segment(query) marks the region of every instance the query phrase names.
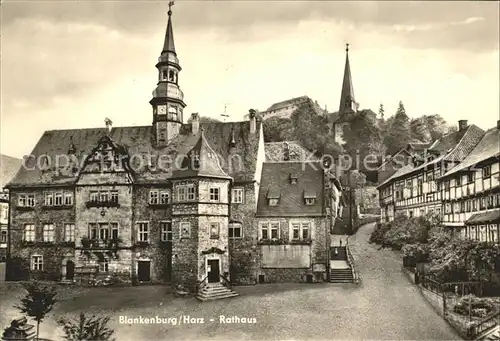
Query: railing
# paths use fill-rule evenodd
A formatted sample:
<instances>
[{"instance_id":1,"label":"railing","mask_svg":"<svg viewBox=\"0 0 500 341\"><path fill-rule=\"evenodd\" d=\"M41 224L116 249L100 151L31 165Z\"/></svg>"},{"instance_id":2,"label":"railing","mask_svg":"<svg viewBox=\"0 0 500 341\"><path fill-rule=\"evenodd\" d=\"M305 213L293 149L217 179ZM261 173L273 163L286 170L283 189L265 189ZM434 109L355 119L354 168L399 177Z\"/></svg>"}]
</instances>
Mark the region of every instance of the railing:
<instances>
[{"instance_id":1,"label":"railing","mask_svg":"<svg viewBox=\"0 0 500 341\"><path fill-rule=\"evenodd\" d=\"M474 339L481 334L495 327L500 324L500 311L497 311L496 313L480 321L476 324L473 325L468 328L467 333L468 338L473 339Z\"/></svg>"},{"instance_id":2,"label":"railing","mask_svg":"<svg viewBox=\"0 0 500 341\"><path fill-rule=\"evenodd\" d=\"M347 259L349 264L350 264L354 281L354 283L358 284L360 282L360 278L359 273L356 266L354 259L347 241L346 249Z\"/></svg>"},{"instance_id":3,"label":"railing","mask_svg":"<svg viewBox=\"0 0 500 341\"><path fill-rule=\"evenodd\" d=\"M199 282L198 281L197 288L197 292L201 291L204 287L208 285L208 275L204 278Z\"/></svg>"},{"instance_id":4,"label":"railing","mask_svg":"<svg viewBox=\"0 0 500 341\"><path fill-rule=\"evenodd\" d=\"M418 283L423 287L432 292L436 294L442 294L443 290L442 289L442 283L439 282L430 278L430 277L423 275L419 275L418 278Z\"/></svg>"},{"instance_id":5,"label":"railing","mask_svg":"<svg viewBox=\"0 0 500 341\"><path fill-rule=\"evenodd\" d=\"M231 289L232 288L232 284L229 279L228 280L225 276L221 275L220 274L220 278L222 279L222 284L229 289Z\"/></svg>"}]
</instances>

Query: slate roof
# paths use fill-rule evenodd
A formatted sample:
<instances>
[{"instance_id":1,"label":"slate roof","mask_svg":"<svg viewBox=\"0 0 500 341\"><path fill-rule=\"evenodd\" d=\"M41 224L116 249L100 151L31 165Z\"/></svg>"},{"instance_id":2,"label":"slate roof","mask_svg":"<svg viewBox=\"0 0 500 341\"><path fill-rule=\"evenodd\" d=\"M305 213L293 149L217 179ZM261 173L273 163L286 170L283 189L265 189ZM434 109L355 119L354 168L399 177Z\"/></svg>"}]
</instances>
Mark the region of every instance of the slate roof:
<instances>
[{"instance_id":1,"label":"slate roof","mask_svg":"<svg viewBox=\"0 0 500 341\"><path fill-rule=\"evenodd\" d=\"M53 166L45 171L36 166L36 158L45 154L53 162L57 155L67 155L71 142L75 148L75 155L80 162L96 147L99 139L107 134L115 143L123 147L128 153L132 167L135 172L135 181L139 184L152 184L167 181L172 175L172 171L179 167L175 165L175 158L181 155L186 155L200 139L201 129L203 129L207 141L219 158L222 169L236 181L250 181L254 180L261 125L257 122L257 129L255 134L250 134L250 122L220 122L200 123L200 132L196 135L191 134L191 124L184 124L181 128L178 136L171 141L165 148L155 148L153 142L153 126L114 127L109 133L106 128L98 128L46 131L36 145L27 164L27 168L35 168L31 170L22 168L8 185L13 187L22 186L73 185L77 179L77 175L67 172L60 172ZM147 166L148 158L161 161L164 169L153 169ZM235 143L234 147L229 146L234 133ZM139 167L142 163L147 163L143 167Z\"/></svg>"},{"instance_id":2,"label":"slate roof","mask_svg":"<svg viewBox=\"0 0 500 341\"><path fill-rule=\"evenodd\" d=\"M173 170L172 178L203 177L208 177L230 179L226 172L222 168L215 152L210 146L205 137L204 130L202 129L199 139L193 148L188 152L187 157L183 160L181 170Z\"/></svg>"},{"instance_id":3,"label":"slate roof","mask_svg":"<svg viewBox=\"0 0 500 341\"><path fill-rule=\"evenodd\" d=\"M474 125L469 125L465 130L448 134L437 140L429 147L429 152L438 156L429 161L416 167L412 165L404 166L376 188L380 188L396 179L405 177L410 174L426 168L439 162L451 161L455 162L459 162L467 156L479 142L484 134L484 131L480 128Z\"/></svg>"},{"instance_id":4,"label":"slate roof","mask_svg":"<svg viewBox=\"0 0 500 341\"><path fill-rule=\"evenodd\" d=\"M500 222L500 209L499 209L494 210L485 212L477 213L471 216L465 223L467 225L473 225L479 223L495 223Z\"/></svg>"},{"instance_id":5,"label":"slate roof","mask_svg":"<svg viewBox=\"0 0 500 341\"><path fill-rule=\"evenodd\" d=\"M0 190L13 178L21 166L23 160L2 154L0 154Z\"/></svg>"},{"instance_id":6,"label":"slate roof","mask_svg":"<svg viewBox=\"0 0 500 341\"><path fill-rule=\"evenodd\" d=\"M500 157L500 130L496 128L491 128L493 129L488 130L480 141L475 147L469 155L459 164L450 170L445 174L441 177L443 178L474 166L478 163L484 160L494 157Z\"/></svg>"},{"instance_id":7,"label":"slate roof","mask_svg":"<svg viewBox=\"0 0 500 341\"><path fill-rule=\"evenodd\" d=\"M263 166L256 216L261 217L299 217L324 216L324 181L323 170L320 163L282 162L284 163L264 163ZM275 193L273 192L279 189L280 199L277 206L269 206L267 200L268 192ZM313 193L316 195L316 200L314 205L306 205L304 199L305 191L309 195ZM298 179L296 184L290 184L289 177L290 173L298 174Z\"/></svg>"}]
</instances>

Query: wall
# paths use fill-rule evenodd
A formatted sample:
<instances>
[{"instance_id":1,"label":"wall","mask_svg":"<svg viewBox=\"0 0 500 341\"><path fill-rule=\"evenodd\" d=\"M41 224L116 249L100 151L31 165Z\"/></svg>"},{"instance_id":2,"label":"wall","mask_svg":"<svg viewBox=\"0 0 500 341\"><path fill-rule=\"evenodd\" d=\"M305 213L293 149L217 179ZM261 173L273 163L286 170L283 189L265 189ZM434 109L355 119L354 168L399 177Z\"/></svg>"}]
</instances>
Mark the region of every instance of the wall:
<instances>
[{"instance_id":1,"label":"wall","mask_svg":"<svg viewBox=\"0 0 500 341\"><path fill-rule=\"evenodd\" d=\"M313 275L314 281L323 281L327 279L325 271L313 272L314 264L322 264L326 267L328 248L327 242L328 226L326 217L312 217L288 218L282 217L280 218L258 218L259 226L261 222L280 222L280 240L284 245L259 245L259 267L258 275L264 275L264 282L305 282L307 279L307 275ZM292 223L309 221L311 223L310 231L311 245L292 245L291 239L292 233ZM291 260L290 258L290 252L294 252Z\"/></svg>"},{"instance_id":2,"label":"wall","mask_svg":"<svg viewBox=\"0 0 500 341\"><path fill-rule=\"evenodd\" d=\"M261 265L262 268L311 268L311 247L308 245L261 245L261 256L262 254Z\"/></svg>"},{"instance_id":3,"label":"wall","mask_svg":"<svg viewBox=\"0 0 500 341\"><path fill-rule=\"evenodd\" d=\"M64 223L75 223L75 212L74 207L64 207L56 208L42 207L44 202L44 192L53 189L47 188L42 189L13 189L10 191L11 227L11 257L15 258L19 257L23 259L23 268L29 272L29 278L57 280L61 278L62 270L62 262L65 257L74 255L74 248L66 246L63 242L64 233L63 228ZM31 208L21 208L17 206L19 194L35 194L35 207ZM44 223L54 223L54 243L46 243L42 242L42 227ZM36 238L34 243L24 243L24 224L35 224ZM43 256L43 271L30 271L30 261L32 255L39 255Z\"/></svg>"},{"instance_id":4,"label":"wall","mask_svg":"<svg viewBox=\"0 0 500 341\"><path fill-rule=\"evenodd\" d=\"M232 203L230 209L230 217L231 221L237 222L241 223L242 229L242 238L235 238L229 239L229 244L231 267L231 277L232 281L238 284L255 284L257 280L257 274L259 266L258 262L260 258L258 249L256 248L258 232L257 227L257 221L255 217L255 210L256 202L255 193L257 186L254 182L243 184L236 184L232 187L244 188L244 202L240 204Z\"/></svg>"}]
</instances>

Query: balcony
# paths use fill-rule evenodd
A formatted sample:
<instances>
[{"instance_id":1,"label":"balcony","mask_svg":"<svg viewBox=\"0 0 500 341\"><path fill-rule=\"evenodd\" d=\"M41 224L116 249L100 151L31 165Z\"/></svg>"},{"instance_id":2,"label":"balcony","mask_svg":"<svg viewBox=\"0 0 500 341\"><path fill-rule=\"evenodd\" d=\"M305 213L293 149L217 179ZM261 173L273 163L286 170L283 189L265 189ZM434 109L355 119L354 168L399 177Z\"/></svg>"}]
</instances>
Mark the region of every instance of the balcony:
<instances>
[{"instance_id":1,"label":"balcony","mask_svg":"<svg viewBox=\"0 0 500 341\"><path fill-rule=\"evenodd\" d=\"M105 239L107 240L100 239L96 239L82 238L81 240L81 244L83 249L118 249L119 245L123 242L120 238L116 239Z\"/></svg>"},{"instance_id":2,"label":"balcony","mask_svg":"<svg viewBox=\"0 0 500 341\"><path fill-rule=\"evenodd\" d=\"M98 208L103 208L101 207L110 208L118 208L121 206L120 205L117 201L113 201L109 200L107 201L87 201L86 203L86 207L89 208L93 207Z\"/></svg>"}]
</instances>

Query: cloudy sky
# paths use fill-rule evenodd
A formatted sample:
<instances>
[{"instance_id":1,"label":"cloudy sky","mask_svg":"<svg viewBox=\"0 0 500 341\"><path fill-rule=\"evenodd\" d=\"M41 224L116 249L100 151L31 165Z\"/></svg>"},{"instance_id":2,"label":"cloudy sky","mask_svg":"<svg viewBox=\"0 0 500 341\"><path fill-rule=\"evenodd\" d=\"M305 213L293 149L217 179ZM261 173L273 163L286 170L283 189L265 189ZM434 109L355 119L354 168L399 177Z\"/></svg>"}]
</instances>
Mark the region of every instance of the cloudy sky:
<instances>
[{"instance_id":1,"label":"cloudy sky","mask_svg":"<svg viewBox=\"0 0 500 341\"><path fill-rule=\"evenodd\" d=\"M241 120L251 107L263 110L275 102L302 95L308 95L330 110L338 110L345 55L345 42L351 43L350 58L356 98L363 108L378 109L380 103L384 104L387 114L394 114L399 100L403 101L410 117L426 114L441 114L450 124L465 118L483 128L493 127L499 116L499 2L375 2L303 1L194 1L180 0L175 3L173 20L176 48L183 70L178 78L187 104L185 118L192 112L219 118L226 105L232 120ZM153 117L149 101L157 79L155 64L161 51L167 19L168 1L23 1L3 0L1 7L1 153L19 157L29 153L45 130L104 126L104 117L110 117L118 126L149 125Z\"/></svg>"}]
</instances>

